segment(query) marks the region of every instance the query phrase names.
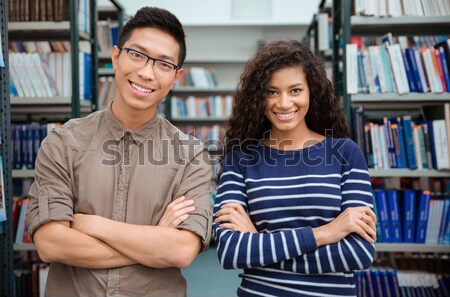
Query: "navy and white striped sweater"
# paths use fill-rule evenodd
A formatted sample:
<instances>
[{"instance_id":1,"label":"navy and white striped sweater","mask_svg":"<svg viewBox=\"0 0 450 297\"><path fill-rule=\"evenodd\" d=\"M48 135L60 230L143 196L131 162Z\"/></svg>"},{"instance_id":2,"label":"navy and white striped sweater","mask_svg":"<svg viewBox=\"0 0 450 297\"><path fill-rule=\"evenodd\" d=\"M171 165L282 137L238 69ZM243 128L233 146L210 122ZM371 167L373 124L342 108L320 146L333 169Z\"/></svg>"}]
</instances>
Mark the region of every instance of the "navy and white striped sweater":
<instances>
[{"instance_id":1,"label":"navy and white striped sweater","mask_svg":"<svg viewBox=\"0 0 450 297\"><path fill-rule=\"evenodd\" d=\"M218 255L221 265L227 269L244 269L241 285L238 289L238 296L356 296L353 271L370 267L375 250L373 245L356 234L350 234L338 243L317 247L312 229L330 222L348 207L361 206L373 207L370 180L365 159L356 143L349 139L326 138L324 141L302 150L286 151L278 150L259 144L245 151L235 151L225 157L214 209L215 214L225 203L238 202L244 206L259 233L244 233L220 228L218 224L214 224Z\"/></svg>"}]
</instances>

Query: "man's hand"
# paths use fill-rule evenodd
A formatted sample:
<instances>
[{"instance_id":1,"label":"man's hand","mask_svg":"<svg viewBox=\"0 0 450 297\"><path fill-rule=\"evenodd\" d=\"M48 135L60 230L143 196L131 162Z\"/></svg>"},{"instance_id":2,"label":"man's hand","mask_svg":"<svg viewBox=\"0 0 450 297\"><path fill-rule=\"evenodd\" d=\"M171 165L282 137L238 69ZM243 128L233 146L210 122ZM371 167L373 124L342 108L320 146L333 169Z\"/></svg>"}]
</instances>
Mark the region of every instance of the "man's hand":
<instances>
[{"instance_id":1,"label":"man's hand","mask_svg":"<svg viewBox=\"0 0 450 297\"><path fill-rule=\"evenodd\" d=\"M184 221L188 218L189 213L195 210L195 207L193 206L194 202L192 199L186 200L185 196L181 196L170 203L167 207L162 217L158 223L157 226L171 227L175 228Z\"/></svg>"},{"instance_id":2,"label":"man's hand","mask_svg":"<svg viewBox=\"0 0 450 297\"><path fill-rule=\"evenodd\" d=\"M243 208L241 204L237 203L230 203L223 205L221 209L216 213L216 218L215 223L219 223L221 227L227 229L231 229L235 231L257 233L257 231L251 220L249 216Z\"/></svg>"}]
</instances>

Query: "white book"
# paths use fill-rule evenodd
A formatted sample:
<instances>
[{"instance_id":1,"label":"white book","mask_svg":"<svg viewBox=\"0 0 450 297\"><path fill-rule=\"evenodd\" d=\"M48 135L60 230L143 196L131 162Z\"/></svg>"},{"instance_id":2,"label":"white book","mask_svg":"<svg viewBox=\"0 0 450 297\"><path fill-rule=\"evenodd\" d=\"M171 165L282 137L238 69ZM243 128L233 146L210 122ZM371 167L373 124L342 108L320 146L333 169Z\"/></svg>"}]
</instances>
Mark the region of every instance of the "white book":
<instances>
[{"instance_id":1,"label":"white book","mask_svg":"<svg viewBox=\"0 0 450 297\"><path fill-rule=\"evenodd\" d=\"M48 278L49 266L45 264L42 264L39 270L39 295L40 297L44 297L45 295L45 291L47 279Z\"/></svg>"},{"instance_id":2,"label":"white book","mask_svg":"<svg viewBox=\"0 0 450 297\"><path fill-rule=\"evenodd\" d=\"M367 49L362 49L363 57L363 62L365 71L366 79L367 82L369 86L369 91L371 94L376 93L376 90L374 78L372 68L372 64L370 60L370 56Z\"/></svg>"},{"instance_id":3,"label":"white book","mask_svg":"<svg viewBox=\"0 0 450 297\"><path fill-rule=\"evenodd\" d=\"M387 88L386 79L381 60L380 51L380 47L378 46L370 46L369 49L369 53L371 53L371 58L373 58L374 66L376 69L376 73L377 73L380 86L380 89L382 93L386 93L387 92Z\"/></svg>"},{"instance_id":4,"label":"white book","mask_svg":"<svg viewBox=\"0 0 450 297\"><path fill-rule=\"evenodd\" d=\"M432 198L429 203L429 208L428 219L426 228L425 239L425 244L431 244L432 242L432 230L434 226L434 221L433 221L436 215L436 200Z\"/></svg>"},{"instance_id":5,"label":"white book","mask_svg":"<svg viewBox=\"0 0 450 297\"><path fill-rule=\"evenodd\" d=\"M431 15L429 3L429 0L421 0L422 6L424 13L425 16L429 16Z\"/></svg>"},{"instance_id":6,"label":"white book","mask_svg":"<svg viewBox=\"0 0 450 297\"><path fill-rule=\"evenodd\" d=\"M404 63L400 46L399 44L387 45L389 55L391 62L392 70L394 74L394 78L397 89L398 94L402 94L409 93L409 86L408 82Z\"/></svg>"},{"instance_id":7,"label":"white book","mask_svg":"<svg viewBox=\"0 0 450 297\"><path fill-rule=\"evenodd\" d=\"M403 12L401 2L400 0L396 1L387 1L387 7L388 15L394 17L398 17L403 15Z\"/></svg>"},{"instance_id":8,"label":"white book","mask_svg":"<svg viewBox=\"0 0 450 297\"><path fill-rule=\"evenodd\" d=\"M318 39L318 49L321 51L330 49L330 45L329 26L329 17L327 13L318 13L317 16Z\"/></svg>"},{"instance_id":9,"label":"white book","mask_svg":"<svg viewBox=\"0 0 450 297\"><path fill-rule=\"evenodd\" d=\"M223 111L223 107L222 109L224 98L222 96L218 95L214 97L215 102L215 106L214 104L215 109L214 114L218 117L224 117Z\"/></svg>"},{"instance_id":10,"label":"white book","mask_svg":"<svg viewBox=\"0 0 450 297\"><path fill-rule=\"evenodd\" d=\"M358 92L358 72L357 49L357 45L355 44L347 44L346 47L346 77L347 93L350 94L357 94Z\"/></svg>"},{"instance_id":11,"label":"white book","mask_svg":"<svg viewBox=\"0 0 450 297\"><path fill-rule=\"evenodd\" d=\"M380 161L379 141L378 138L379 134L378 129L378 125L373 123L369 123L370 129L370 134L372 143L372 147L374 164L374 168L378 169L382 168L382 165Z\"/></svg>"},{"instance_id":12,"label":"white book","mask_svg":"<svg viewBox=\"0 0 450 297\"><path fill-rule=\"evenodd\" d=\"M43 79L45 79L45 74L43 78L39 73L36 67L40 67L40 65L36 66L34 63L32 54L31 53L24 56L24 57L26 61L28 70L27 69L29 77L30 76L33 86L38 97L49 97L52 95L48 93L47 94L47 89L45 88ZM39 54L35 53L33 54L38 55Z\"/></svg>"},{"instance_id":13,"label":"white book","mask_svg":"<svg viewBox=\"0 0 450 297\"><path fill-rule=\"evenodd\" d=\"M426 72L430 86L431 92L436 93L441 93L443 92L443 88L442 83L439 76L437 76L436 70L433 63L433 57L435 57L435 55L434 48L426 48L421 50L421 52Z\"/></svg>"},{"instance_id":14,"label":"white book","mask_svg":"<svg viewBox=\"0 0 450 297\"><path fill-rule=\"evenodd\" d=\"M16 69L18 73L19 77L23 83L22 86L24 87L25 95L25 96L29 98L37 96L30 78L29 73L26 68L26 63L23 62L23 55L25 55L25 53L16 53L15 56Z\"/></svg>"},{"instance_id":15,"label":"white book","mask_svg":"<svg viewBox=\"0 0 450 297\"><path fill-rule=\"evenodd\" d=\"M379 129L379 136L380 146L382 161L383 161L382 164L383 164L382 168L387 169L389 169L390 168L388 156L388 149L386 141L385 128L385 126L384 125L380 125L378 131Z\"/></svg>"},{"instance_id":16,"label":"white book","mask_svg":"<svg viewBox=\"0 0 450 297\"><path fill-rule=\"evenodd\" d=\"M226 117L228 118L231 114L233 106L233 97L231 95L227 95L225 98L225 101L226 105L225 103L226 109L225 107L226 113Z\"/></svg>"},{"instance_id":17,"label":"white book","mask_svg":"<svg viewBox=\"0 0 450 297\"><path fill-rule=\"evenodd\" d=\"M449 159L450 159L450 103L445 103L444 106L445 121L447 140L447 147Z\"/></svg>"},{"instance_id":18,"label":"white book","mask_svg":"<svg viewBox=\"0 0 450 297\"><path fill-rule=\"evenodd\" d=\"M354 7L355 12L355 16L356 15L360 16L365 14L366 7L365 6L365 1L363 0L355 0L354 3L355 9Z\"/></svg>"},{"instance_id":19,"label":"white book","mask_svg":"<svg viewBox=\"0 0 450 297\"><path fill-rule=\"evenodd\" d=\"M448 151L448 142L446 128L445 120L443 119L441 120L433 120L432 123L434 143L435 152L436 156L436 164L438 170L445 169L450 169L450 163Z\"/></svg>"},{"instance_id":20,"label":"white book","mask_svg":"<svg viewBox=\"0 0 450 297\"><path fill-rule=\"evenodd\" d=\"M423 90L424 94L425 93L429 92L428 83L426 79L422 60L420 56L420 53L418 49L414 49L414 53L418 71L419 75Z\"/></svg>"},{"instance_id":21,"label":"white book","mask_svg":"<svg viewBox=\"0 0 450 297\"><path fill-rule=\"evenodd\" d=\"M413 128L413 141L416 154L415 153L416 159L417 169L423 169L422 156L421 148L420 143L420 127L416 125L414 125Z\"/></svg>"},{"instance_id":22,"label":"white book","mask_svg":"<svg viewBox=\"0 0 450 297\"><path fill-rule=\"evenodd\" d=\"M41 61L40 57L37 53L33 53L32 56L33 63L36 69L44 87L46 92L49 97L52 97L56 95L53 88L52 87L48 77L44 70L42 61Z\"/></svg>"},{"instance_id":23,"label":"white book","mask_svg":"<svg viewBox=\"0 0 450 297\"><path fill-rule=\"evenodd\" d=\"M25 92L23 88L21 80L19 77L19 75L16 69L15 54L16 53L12 53L9 55L9 59L10 73L11 79L16 89L19 98L20 97L25 97Z\"/></svg>"},{"instance_id":24,"label":"white book","mask_svg":"<svg viewBox=\"0 0 450 297\"><path fill-rule=\"evenodd\" d=\"M418 16L424 16L424 11L423 9L421 0L412 0L415 4L416 11Z\"/></svg>"},{"instance_id":25,"label":"white book","mask_svg":"<svg viewBox=\"0 0 450 297\"><path fill-rule=\"evenodd\" d=\"M377 8L379 9L378 14L379 16L384 17L388 16L387 5L386 1L388 0L379 0L378 3L379 7Z\"/></svg>"},{"instance_id":26,"label":"white book","mask_svg":"<svg viewBox=\"0 0 450 297\"><path fill-rule=\"evenodd\" d=\"M197 116L196 107L196 98L193 96L189 96L186 100L185 102L187 111L187 116L190 117L195 117Z\"/></svg>"},{"instance_id":27,"label":"white book","mask_svg":"<svg viewBox=\"0 0 450 297\"><path fill-rule=\"evenodd\" d=\"M409 16L413 15L411 13L410 4L410 0L402 0L404 12L403 16L404 15L405 16Z\"/></svg>"}]
</instances>

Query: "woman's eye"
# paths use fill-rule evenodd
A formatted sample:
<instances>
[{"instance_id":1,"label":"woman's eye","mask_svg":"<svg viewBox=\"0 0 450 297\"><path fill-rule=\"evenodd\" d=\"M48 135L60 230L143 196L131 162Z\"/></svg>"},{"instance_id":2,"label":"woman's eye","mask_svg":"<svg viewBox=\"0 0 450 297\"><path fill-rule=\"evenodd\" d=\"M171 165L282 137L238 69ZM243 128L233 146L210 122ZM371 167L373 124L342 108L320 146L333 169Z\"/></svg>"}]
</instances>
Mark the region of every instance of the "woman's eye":
<instances>
[{"instance_id":1,"label":"woman's eye","mask_svg":"<svg viewBox=\"0 0 450 297\"><path fill-rule=\"evenodd\" d=\"M299 89L294 89L290 92L295 93L299 93L303 90Z\"/></svg>"}]
</instances>

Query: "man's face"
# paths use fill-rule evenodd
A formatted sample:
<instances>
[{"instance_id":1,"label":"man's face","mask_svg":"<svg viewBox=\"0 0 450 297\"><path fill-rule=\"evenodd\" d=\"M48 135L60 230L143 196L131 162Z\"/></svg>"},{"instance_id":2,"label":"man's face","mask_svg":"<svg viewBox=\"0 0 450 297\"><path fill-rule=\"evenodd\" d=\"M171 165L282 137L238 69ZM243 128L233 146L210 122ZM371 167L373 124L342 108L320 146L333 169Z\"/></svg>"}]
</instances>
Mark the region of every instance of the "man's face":
<instances>
[{"instance_id":1,"label":"man's face","mask_svg":"<svg viewBox=\"0 0 450 297\"><path fill-rule=\"evenodd\" d=\"M121 51L118 47L114 47L112 51L112 57L113 67L115 71L115 79L118 91L116 95L115 100L121 108L119 109L126 109L131 113L139 111L151 112L155 111L158 104L168 93L172 89L175 82L183 73L182 69L177 71L169 66L171 64L178 65L178 58L180 47L176 40L170 35L158 29L152 28L140 28L132 31L130 38L124 44ZM153 60L149 60L145 55L162 61L157 61L155 65Z\"/></svg>"}]
</instances>

